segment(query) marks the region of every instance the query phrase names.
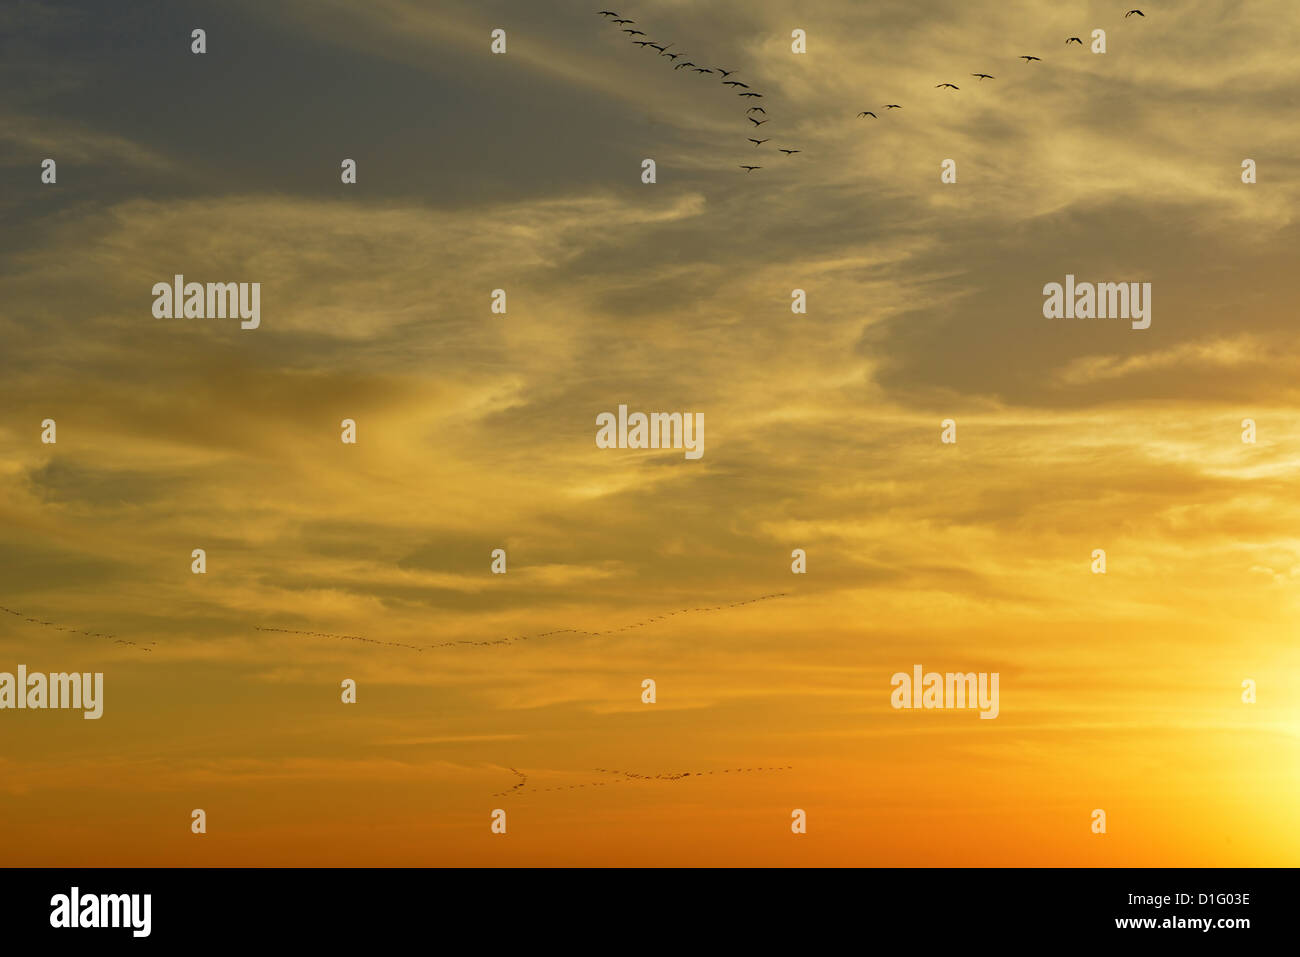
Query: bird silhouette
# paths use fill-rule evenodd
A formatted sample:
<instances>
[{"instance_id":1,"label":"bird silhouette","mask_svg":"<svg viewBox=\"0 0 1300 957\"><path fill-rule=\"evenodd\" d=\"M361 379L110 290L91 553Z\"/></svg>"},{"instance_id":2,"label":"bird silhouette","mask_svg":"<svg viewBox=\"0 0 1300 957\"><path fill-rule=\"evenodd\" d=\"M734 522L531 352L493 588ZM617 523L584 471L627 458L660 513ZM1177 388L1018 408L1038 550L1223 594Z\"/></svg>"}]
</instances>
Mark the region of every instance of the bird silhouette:
<instances>
[{"instance_id":1,"label":"bird silhouette","mask_svg":"<svg viewBox=\"0 0 1300 957\"><path fill-rule=\"evenodd\" d=\"M733 74L738 71L732 70L724 70L718 67L718 72L724 79L728 76Z\"/></svg>"},{"instance_id":2,"label":"bird silhouette","mask_svg":"<svg viewBox=\"0 0 1300 957\"><path fill-rule=\"evenodd\" d=\"M675 65L673 70L695 66L693 62L687 61L682 64Z\"/></svg>"},{"instance_id":3,"label":"bird silhouette","mask_svg":"<svg viewBox=\"0 0 1300 957\"><path fill-rule=\"evenodd\" d=\"M992 79L997 77L986 74L980 73L970 75L979 78L981 82L983 78L988 78Z\"/></svg>"},{"instance_id":4,"label":"bird silhouette","mask_svg":"<svg viewBox=\"0 0 1300 957\"><path fill-rule=\"evenodd\" d=\"M957 90L960 88L955 85L951 83L941 83L936 86L936 88L941 88L945 87L955 89L953 90Z\"/></svg>"},{"instance_id":5,"label":"bird silhouette","mask_svg":"<svg viewBox=\"0 0 1300 957\"><path fill-rule=\"evenodd\" d=\"M801 150L795 149L790 149L780 148L779 151L788 155L796 153L801 152Z\"/></svg>"},{"instance_id":6,"label":"bird silhouette","mask_svg":"<svg viewBox=\"0 0 1300 957\"><path fill-rule=\"evenodd\" d=\"M705 68L696 68L694 72L711 74L715 71Z\"/></svg>"},{"instance_id":7,"label":"bird silhouette","mask_svg":"<svg viewBox=\"0 0 1300 957\"><path fill-rule=\"evenodd\" d=\"M875 113L870 111L863 111L858 114L859 118L867 116L871 116L873 118L877 118Z\"/></svg>"},{"instance_id":8,"label":"bird silhouette","mask_svg":"<svg viewBox=\"0 0 1300 957\"><path fill-rule=\"evenodd\" d=\"M766 110L762 107L757 106L747 109L746 114L754 112L766 113Z\"/></svg>"},{"instance_id":9,"label":"bird silhouette","mask_svg":"<svg viewBox=\"0 0 1300 957\"><path fill-rule=\"evenodd\" d=\"M646 35L644 31L624 29L622 32L632 35Z\"/></svg>"},{"instance_id":10,"label":"bird silhouette","mask_svg":"<svg viewBox=\"0 0 1300 957\"><path fill-rule=\"evenodd\" d=\"M763 168L760 166L753 166L743 165L739 167L749 172Z\"/></svg>"},{"instance_id":11,"label":"bird silhouette","mask_svg":"<svg viewBox=\"0 0 1300 957\"><path fill-rule=\"evenodd\" d=\"M761 121L757 120L752 117L746 117L749 121L755 124L755 126L760 126L769 121L765 119Z\"/></svg>"},{"instance_id":12,"label":"bird silhouette","mask_svg":"<svg viewBox=\"0 0 1300 957\"><path fill-rule=\"evenodd\" d=\"M750 142L754 143L756 147L770 140L770 138L761 139L748 138Z\"/></svg>"},{"instance_id":13,"label":"bird silhouette","mask_svg":"<svg viewBox=\"0 0 1300 957\"><path fill-rule=\"evenodd\" d=\"M749 85L739 81L732 81L724 80L723 85L738 87L749 89Z\"/></svg>"},{"instance_id":14,"label":"bird silhouette","mask_svg":"<svg viewBox=\"0 0 1300 957\"><path fill-rule=\"evenodd\" d=\"M597 12L597 15L601 15L609 17L616 17L619 15L613 11L603 10Z\"/></svg>"},{"instance_id":15,"label":"bird silhouette","mask_svg":"<svg viewBox=\"0 0 1300 957\"><path fill-rule=\"evenodd\" d=\"M1083 45L1083 41L1077 37L1069 37L1065 42L1066 46L1073 42L1074 43L1078 43L1079 45Z\"/></svg>"},{"instance_id":16,"label":"bird silhouette","mask_svg":"<svg viewBox=\"0 0 1300 957\"><path fill-rule=\"evenodd\" d=\"M638 45L644 48L648 46L653 46L654 44L648 41L633 41L635 45Z\"/></svg>"},{"instance_id":17,"label":"bird silhouette","mask_svg":"<svg viewBox=\"0 0 1300 957\"><path fill-rule=\"evenodd\" d=\"M659 55L670 59L675 61L678 58L684 54L672 54L665 52L661 52Z\"/></svg>"},{"instance_id":18,"label":"bird silhouette","mask_svg":"<svg viewBox=\"0 0 1300 957\"><path fill-rule=\"evenodd\" d=\"M1135 14L1140 16L1145 17L1144 13L1138 9L1132 9L1125 14L1125 19Z\"/></svg>"},{"instance_id":19,"label":"bird silhouette","mask_svg":"<svg viewBox=\"0 0 1300 957\"><path fill-rule=\"evenodd\" d=\"M757 98L762 98L763 94L752 92L747 92L743 93L739 93L738 96L742 97Z\"/></svg>"},{"instance_id":20,"label":"bird silhouette","mask_svg":"<svg viewBox=\"0 0 1300 957\"><path fill-rule=\"evenodd\" d=\"M885 107L887 109L895 109L902 108L899 104L886 104Z\"/></svg>"},{"instance_id":21,"label":"bird silhouette","mask_svg":"<svg viewBox=\"0 0 1300 957\"><path fill-rule=\"evenodd\" d=\"M1036 56L1023 55L1018 57L1027 61L1027 62L1040 60L1042 59Z\"/></svg>"},{"instance_id":22,"label":"bird silhouette","mask_svg":"<svg viewBox=\"0 0 1300 957\"><path fill-rule=\"evenodd\" d=\"M616 19L610 22L618 25L635 23L637 21L630 19Z\"/></svg>"}]
</instances>

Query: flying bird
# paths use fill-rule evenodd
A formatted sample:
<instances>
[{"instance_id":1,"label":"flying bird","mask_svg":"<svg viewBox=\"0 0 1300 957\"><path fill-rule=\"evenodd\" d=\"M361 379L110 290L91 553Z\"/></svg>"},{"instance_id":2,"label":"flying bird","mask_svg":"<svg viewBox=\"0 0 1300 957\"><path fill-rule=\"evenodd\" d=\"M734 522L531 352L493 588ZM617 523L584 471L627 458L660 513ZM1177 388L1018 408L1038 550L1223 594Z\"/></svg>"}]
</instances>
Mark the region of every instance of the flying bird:
<instances>
[{"instance_id":1,"label":"flying bird","mask_svg":"<svg viewBox=\"0 0 1300 957\"><path fill-rule=\"evenodd\" d=\"M624 24L634 23L637 21L630 19L616 19L611 22L619 25Z\"/></svg>"},{"instance_id":2,"label":"flying bird","mask_svg":"<svg viewBox=\"0 0 1300 957\"><path fill-rule=\"evenodd\" d=\"M983 78L988 78L992 79L997 77L986 74L980 73L970 75L979 78L981 82Z\"/></svg>"},{"instance_id":3,"label":"flying bird","mask_svg":"<svg viewBox=\"0 0 1300 957\"><path fill-rule=\"evenodd\" d=\"M796 153L802 151L797 149L788 149L782 148L778 150L788 155Z\"/></svg>"},{"instance_id":4,"label":"flying bird","mask_svg":"<svg viewBox=\"0 0 1300 957\"><path fill-rule=\"evenodd\" d=\"M1018 58L1024 59L1028 62L1032 61L1041 60L1039 57L1026 55L1023 55Z\"/></svg>"},{"instance_id":5,"label":"flying bird","mask_svg":"<svg viewBox=\"0 0 1300 957\"><path fill-rule=\"evenodd\" d=\"M722 85L727 85L749 89L748 84L738 81L732 81L724 80Z\"/></svg>"},{"instance_id":6,"label":"flying bird","mask_svg":"<svg viewBox=\"0 0 1300 957\"><path fill-rule=\"evenodd\" d=\"M633 41L635 45L639 45L643 47L651 46L655 45L651 42L647 41Z\"/></svg>"},{"instance_id":7,"label":"flying bird","mask_svg":"<svg viewBox=\"0 0 1300 957\"><path fill-rule=\"evenodd\" d=\"M689 67L695 66L692 61L687 61L682 64L676 65L674 66L674 70Z\"/></svg>"},{"instance_id":8,"label":"flying bird","mask_svg":"<svg viewBox=\"0 0 1300 957\"><path fill-rule=\"evenodd\" d=\"M711 74L715 71L705 68L696 68L694 71L695 72Z\"/></svg>"},{"instance_id":9,"label":"flying bird","mask_svg":"<svg viewBox=\"0 0 1300 957\"><path fill-rule=\"evenodd\" d=\"M753 166L743 165L739 167L747 171L747 172L763 168L760 166Z\"/></svg>"},{"instance_id":10,"label":"flying bird","mask_svg":"<svg viewBox=\"0 0 1300 957\"><path fill-rule=\"evenodd\" d=\"M658 55L674 60L683 55L684 54L671 54L666 52L662 52Z\"/></svg>"},{"instance_id":11,"label":"flying bird","mask_svg":"<svg viewBox=\"0 0 1300 957\"><path fill-rule=\"evenodd\" d=\"M767 142L771 138L763 139L748 138L750 142L754 143L756 147L760 145L765 142Z\"/></svg>"},{"instance_id":12,"label":"flying bird","mask_svg":"<svg viewBox=\"0 0 1300 957\"><path fill-rule=\"evenodd\" d=\"M886 104L885 107L887 109L891 109L902 108L901 105L895 104Z\"/></svg>"},{"instance_id":13,"label":"flying bird","mask_svg":"<svg viewBox=\"0 0 1300 957\"><path fill-rule=\"evenodd\" d=\"M756 106L751 108L747 109L746 114L754 112L766 113L765 108Z\"/></svg>"},{"instance_id":14,"label":"flying bird","mask_svg":"<svg viewBox=\"0 0 1300 957\"><path fill-rule=\"evenodd\" d=\"M1066 46L1067 45L1072 42L1077 43L1083 46L1083 41L1077 37L1069 37L1065 42Z\"/></svg>"},{"instance_id":15,"label":"flying bird","mask_svg":"<svg viewBox=\"0 0 1300 957\"><path fill-rule=\"evenodd\" d=\"M765 119L761 121L757 120L751 116L746 118L751 122L755 124L755 126L760 126L769 121Z\"/></svg>"},{"instance_id":16,"label":"flying bird","mask_svg":"<svg viewBox=\"0 0 1300 957\"><path fill-rule=\"evenodd\" d=\"M733 70L724 70L718 67L718 71L724 79L728 76L738 71Z\"/></svg>"},{"instance_id":17,"label":"flying bird","mask_svg":"<svg viewBox=\"0 0 1300 957\"><path fill-rule=\"evenodd\" d=\"M941 88L945 87L955 89L953 90L957 90L960 88L955 85L951 83L941 83L936 86L936 88Z\"/></svg>"},{"instance_id":18,"label":"flying bird","mask_svg":"<svg viewBox=\"0 0 1300 957\"><path fill-rule=\"evenodd\" d=\"M1125 14L1125 19L1135 14L1144 17L1144 13L1138 9L1132 9Z\"/></svg>"},{"instance_id":19,"label":"flying bird","mask_svg":"<svg viewBox=\"0 0 1300 957\"><path fill-rule=\"evenodd\" d=\"M863 111L858 114L859 118L866 116L870 116L873 118L877 118L875 113L870 111Z\"/></svg>"},{"instance_id":20,"label":"flying bird","mask_svg":"<svg viewBox=\"0 0 1300 957\"><path fill-rule=\"evenodd\" d=\"M745 97L755 97L760 98L764 95L758 93L752 92L746 92L744 93L739 93L738 96Z\"/></svg>"},{"instance_id":21,"label":"flying bird","mask_svg":"<svg viewBox=\"0 0 1300 957\"><path fill-rule=\"evenodd\" d=\"M613 11L603 10L597 12L597 15L601 15L609 17L616 17L619 15Z\"/></svg>"},{"instance_id":22,"label":"flying bird","mask_svg":"<svg viewBox=\"0 0 1300 957\"><path fill-rule=\"evenodd\" d=\"M624 29L622 32L632 35L646 35L644 31Z\"/></svg>"}]
</instances>

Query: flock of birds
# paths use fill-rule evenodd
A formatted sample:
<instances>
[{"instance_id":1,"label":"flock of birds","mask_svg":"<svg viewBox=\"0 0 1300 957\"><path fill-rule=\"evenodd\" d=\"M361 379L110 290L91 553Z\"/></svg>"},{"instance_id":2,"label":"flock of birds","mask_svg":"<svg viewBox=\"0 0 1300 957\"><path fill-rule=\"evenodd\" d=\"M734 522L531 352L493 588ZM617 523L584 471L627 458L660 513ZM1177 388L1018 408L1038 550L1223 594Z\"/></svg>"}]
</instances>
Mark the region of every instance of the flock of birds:
<instances>
[{"instance_id":1,"label":"flock of birds","mask_svg":"<svg viewBox=\"0 0 1300 957\"><path fill-rule=\"evenodd\" d=\"M456 647L494 647L564 635L578 635L588 637L608 637L656 623L678 615L718 611L785 597L788 593L774 593L731 603L682 609L654 616L647 619L604 631L594 631L566 628L530 635L525 635L489 640L464 640L440 642L423 646L401 642L387 641L360 636L262 626L257 626L255 630L310 637L354 641L368 644L400 648L418 651Z\"/></svg>"},{"instance_id":2,"label":"flock of birds","mask_svg":"<svg viewBox=\"0 0 1300 957\"><path fill-rule=\"evenodd\" d=\"M969 74L980 82L986 79L997 79L993 75L981 72ZM1075 36L1066 38L1065 45L1068 46L1072 43L1077 44L1082 47L1084 44L1082 38ZM935 89L946 88L954 90L961 90L958 86L950 82L943 82L936 85ZM1027 64L1037 61L1041 61L1041 57L1030 55L1022 55L1017 58L1025 60ZM1133 9L1124 14L1126 18L1135 15L1145 18L1145 14L1140 9ZM871 111L863 111L858 113L858 118L869 116L876 119L876 114ZM898 109L902 107L897 104L886 104L885 109Z\"/></svg>"},{"instance_id":3,"label":"flock of birds","mask_svg":"<svg viewBox=\"0 0 1300 957\"><path fill-rule=\"evenodd\" d=\"M650 775L627 771L598 768L592 770L596 773L614 776L612 780L599 780L583 783L531 789L530 793L571 790L637 781L652 781L675 782L689 777L700 778L712 775L760 773L778 772L792 770L794 766L780 766L776 767L734 768L718 770L675 772ZM496 798L514 796L524 789L528 781L527 775L514 768L510 768L511 772L521 779L508 789L492 794Z\"/></svg>"},{"instance_id":4,"label":"flock of birds","mask_svg":"<svg viewBox=\"0 0 1300 957\"><path fill-rule=\"evenodd\" d=\"M601 10L596 14L604 17L629 35L634 45L655 51L670 62L674 71L686 69L706 77L717 76L722 86L730 88L738 97L751 103L745 111L744 117L752 126L750 131L758 135L770 120L765 106L752 104L752 99L764 99L764 94L751 89L748 83L730 78L738 71L721 68L704 67L689 59L682 52L668 52L676 45L672 43L663 44L646 39L644 31L635 28L636 21L622 17L613 11ZM771 141L772 137L749 136L748 140L756 149ZM803 151L797 148L779 147L777 151L789 157ZM760 165L738 164L747 173L764 168Z\"/></svg>"},{"instance_id":5,"label":"flock of birds","mask_svg":"<svg viewBox=\"0 0 1300 957\"><path fill-rule=\"evenodd\" d=\"M388 641L361 636L263 626L255 626L257 631L348 641L419 651L455 647L492 647L564 635L575 635L589 637L608 637L647 626L679 615L719 611L786 597L787 593L774 593L729 603L680 609L603 631L594 631L566 628L535 634L480 641L468 640L440 642L424 646L394 641ZM140 651L149 652L156 641L144 644L112 635L67 627L30 616L1 605L0 611L22 619L26 622L69 634L110 640L117 644L137 647Z\"/></svg>"},{"instance_id":6,"label":"flock of birds","mask_svg":"<svg viewBox=\"0 0 1300 957\"><path fill-rule=\"evenodd\" d=\"M20 612L0 605L0 610L16 617L22 618L25 622L38 625L71 634L76 634L88 637L112 640L116 644L135 646L145 652L150 652L152 649L135 641L118 638L114 635L88 631L67 627L51 622L24 615ZM150 646L157 642L149 642Z\"/></svg>"},{"instance_id":7,"label":"flock of birds","mask_svg":"<svg viewBox=\"0 0 1300 957\"><path fill-rule=\"evenodd\" d=\"M744 90L737 95L746 99L763 98L763 94L751 90L748 84L730 78L737 70L703 67L691 60L683 59L687 54L669 51L676 43L663 44L647 39L644 31L637 29L635 20L622 17L612 10L600 10L595 14L603 17L629 35L633 43L641 48L657 51L658 55L669 60L674 71L689 68L695 73L708 76L719 75L723 86ZM757 133L769 120L765 106L750 106L745 113L746 119L754 125L753 132ZM773 138L752 136L747 139L757 149ZM986 79L995 80L996 76L982 72L969 74L981 83ZM940 82L935 88L959 91L960 87L952 82ZM1041 57L1033 55L1020 55L1019 59L1026 61L1026 65L1041 61ZM739 168L749 173L764 168L760 165L738 164ZM1077 44L1081 47L1085 44L1080 37L1073 36L1066 38L1065 45ZM859 119L867 117L878 119L877 114L871 110L863 110L856 115ZM1136 16L1146 18L1142 10L1134 8L1125 13L1125 18ZM790 156L803 151L800 149L781 147L777 151ZM899 103L883 104L885 110L903 109ZM757 119L754 114L760 114L763 118Z\"/></svg>"},{"instance_id":8,"label":"flock of birds","mask_svg":"<svg viewBox=\"0 0 1300 957\"><path fill-rule=\"evenodd\" d=\"M674 772L650 775L641 773L600 768L593 769L595 773L616 776L611 780L601 780L584 783L531 789L533 793L586 788L636 781L658 781L673 782L689 777L701 778L716 774L738 774L792 770L791 766L779 767L733 768L718 770ZM458 645L491 645L568 633L595 636L612 634L639 627L680 614L728 609L785 596L781 593L721 605L682 609L606 632L586 632L573 629L566 629L492 642L449 642L426 646L431 648ZM73 634L113 640L118 644L139 645L135 641L120 639L112 635L69 628L47 621L24 615L20 612L1 605L0 610L30 623ZM317 632L297 632L276 628L257 628L261 630L343 639L422 650L420 646L370 639L359 636L335 635ZM495 793L494 797L512 796L523 790L529 781L526 774L514 768L509 768L519 779L511 788ZM141 651L150 651L150 648L140 645Z\"/></svg>"}]
</instances>

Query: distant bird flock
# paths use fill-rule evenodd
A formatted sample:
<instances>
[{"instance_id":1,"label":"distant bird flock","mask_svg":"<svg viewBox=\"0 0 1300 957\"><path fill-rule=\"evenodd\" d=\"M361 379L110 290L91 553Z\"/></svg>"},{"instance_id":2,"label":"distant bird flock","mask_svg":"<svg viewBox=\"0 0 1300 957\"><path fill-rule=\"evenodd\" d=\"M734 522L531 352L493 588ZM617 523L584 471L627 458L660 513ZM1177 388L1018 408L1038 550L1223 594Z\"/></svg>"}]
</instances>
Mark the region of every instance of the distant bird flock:
<instances>
[{"instance_id":1,"label":"distant bird flock","mask_svg":"<svg viewBox=\"0 0 1300 957\"><path fill-rule=\"evenodd\" d=\"M768 773L792 770L794 766L775 766L771 767L737 768L662 773L653 775L621 770L599 768L593 769L596 773L615 776L602 780L540 788L529 788L528 793L571 790L637 781L650 781L673 782L692 777L699 779L710 775ZM515 796L526 787L528 780L527 775L514 768L509 768L520 780L510 788L493 794L493 797Z\"/></svg>"},{"instance_id":2,"label":"distant bird flock","mask_svg":"<svg viewBox=\"0 0 1300 957\"><path fill-rule=\"evenodd\" d=\"M691 60L676 61L686 55L680 52L667 52L675 43L663 44L637 38L646 36L645 32L635 28L636 21L609 10L600 10L595 13L623 30L637 46L658 51L659 56L669 59L674 71L684 69L707 76L720 76L723 86L745 90L737 95L743 98L761 98L763 94L752 91L746 83L727 79L737 71L704 67ZM767 123L766 110L762 107L750 107L744 116L757 128ZM969 74L980 82L997 79L994 75L983 72ZM765 168L756 164L738 164L738 168L748 173ZM936 84L935 88L961 91L958 85L947 81ZM778 146L777 151L789 157L803 150ZM1041 57L1034 55L1019 55L1028 65L1042 61ZM873 110L863 110L857 113L857 118L879 118ZM1065 39L1065 45L1076 44L1083 48L1083 40L1075 35ZM1135 16L1145 18L1143 11L1135 8L1126 12L1124 18ZM749 140L757 149L772 138L757 139L750 136ZM902 109L901 104L890 103L882 105L885 110ZM755 119L754 113L763 114L763 119Z\"/></svg>"},{"instance_id":3,"label":"distant bird flock","mask_svg":"<svg viewBox=\"0 0 1300 957\"><path fill-rule=\"evenodd\" d=\"M256 626L254 630L306 637L358 642L367 645L384 646L419 651L447 648L496 647L514 645L520 642L552 638L564 635L580 636L590 638L608 637L654 624L679 615L719 611L786 597L787 593L775 593L718 605L681 609L656 615L641 621L631 622L621 627L600 631L566 628L536 634L507 637L489 640L469 640L447 641L426 645L417 645L404 642L390 641L363 636L265 626Z\"/></svg>"},{"instance_id":4,"label":"distant bird flock","mask_svg":"<svg viewBox=\"0 0 1300 957\"><path fill-rule=\"evenodd\" d=\"M629 34L633 43L645 49L657 49L659 56L670 59L674 71L684 69L708 77L719 77L721 86L732 88L726 92L735 92L738 97L749 100L763 98L763 94L752 89L747 82L728 79L738 71L714 67L703 66L691 60L684 60L678 64L677 58L687 56L679 52L671 53L667 51L676 44L661 44L651 41L636 39L645 36L645 32L634 28L637 21L622 17L614 11L602 10L595 13L622 29L623 33ZM755 130L769 122L766 109L761 106L751 106L743 114ZM748 173L763 169L763 165L751 164L738 164L738 168ZM781 147L776 150L790 157L803 150L796 148ZM758 139L750 137L748 141L758 148L772 138ZM757 113L763 118L755 118Z\"/></svg>"},{"instance_id":5,"label":"distant bird flock","mask_svg":"<svg viewBox=\"0 0 1300 957\"><path fill-rule=\"evenodd\" d=\"M152 652L151 648L140 644L135 641L119 638L114 635L72 628L30 616L25 616L22 612L14 610L4 606L0 606L0 611L22 619L27 623L33 624L63 632L88 637L112 640L115 644L135 646L144 652ZM149 642L150 646L157 642Z\"/></svg>"},{"instance_id":6,"label":"distant bird flock","mask_svg":"<svg viewBox=\"0 0 1300 957\"><path fill-rule=\"evenodd\" d=\"M1042 58L1035 55L1021 55L1017 58L1024 60L1027 66L1035 62L1041 62ZM950 82L941 82L935 85L935 89L948 89L959 91L960 87ZM995 80L996 76L983 72L969 74L982 83L984 79ZM1084 46L1083 40L1075 35L1065 39L1065 45L1077 44L1081 47ZM877 118L877 114L869 110L865 110L857 113L857 119L866 117ZM1133 9L1124 14L1126 18L1135 15L1145 17L1144 13L1137 9ZM884 109L901 109L900 104L886 104Z\"/></svg>"}]
</instances>

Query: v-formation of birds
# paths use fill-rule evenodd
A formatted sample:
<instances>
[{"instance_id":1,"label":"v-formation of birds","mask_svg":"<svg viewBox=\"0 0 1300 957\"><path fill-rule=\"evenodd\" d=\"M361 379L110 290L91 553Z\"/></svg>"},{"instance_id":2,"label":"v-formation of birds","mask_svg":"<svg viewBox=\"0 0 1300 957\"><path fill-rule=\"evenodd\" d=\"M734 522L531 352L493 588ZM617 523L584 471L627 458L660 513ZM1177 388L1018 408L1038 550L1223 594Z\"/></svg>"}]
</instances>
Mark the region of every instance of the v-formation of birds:
<instances>
[{"instance_id":1,"label":"v-formation of birds","mask_svg":"<svg viewBox=\"0 0 1300 957\"><path fill-rule=\"evenodd\" d=\"M1042 58L1035 55L1021 55L1017 58L1024 60L1027 65L1037 62L1041 62ZM982 83L984 79L995 80L996 76L983 72L969 74ZM960 87L950 82L943 82L936 84L935 89L948 89L959 91ZM1080 37L1072 36L1065 39L1065 45L1076 44L1082 47L1084 42ZM865 109L857 114L858 118L868 117L877 118L877 113ZM1135 15L1145 18L1145 14L1140 9L1132 9L1125 14L1125 18ZM884 109L901 109L900 104L886 104Z\"/></svg>"},{"instance_id":2,"label":"v-formation of birds","mask_svg":"<svg viewBox=\"0 0 1300 957\"><path fill-rule=\"evenodd\" d=\"M675 43L663 44L644 39L645 32L636 28L636 20L624 18L614 11L603 10L596 13L621 28L630 38L634 45L658 51L658 55L669 60L674 71L686 69L706 77L719 77L722 87L727 87L740 98L748 100L763 98L763 94L754 90L745 81L729 79L738 71L703 66L686 58L686 54L679 52L669 52ZM743 115L752 124L755 130L769 122L766 109L761 106L750 106ZM782 147L777 150L789 157L803 151L796 148ZM740 164L740 168L748 173L764 168L760 165ZM758 149L771 138L759 139L750 137L749 141Z\"/></svg>"},{"instance_id":3,"label":"v-formation of birds","mask_svg":"<svg viewBox=\"0 0 1300 957\"><path fill-rule=\"evenodd\" d=\"M719 75L724 86L745 90L737 95L743 98L762 98L763 94L752 91L746 83L727 79L737 71L703 67L690 60L677 61L686 55L680 52L668 52L676 43L663 44L650 40L636 38L646 36L645 32L636 28L636 21L609 10L601 10L596 13L622 28L622 32L629 35L635 45L658 51L659 56L666 58L673 64L673 70L690 69L696 73L704 75ZM769 122L764 107L755 106L748 109L745 114L746 118L756 129ZM969 74L980 82L997 79L994 75L982 72ZM950 82L940 82L934 88L960 91L960 87ZM748 141L757 149L771 139L750 137ZM749 173L764 168L760 165L739 164L739 168ZM1043 58L1033 55L1018 56L1029 65ZM1076 44L1083 47L1082 38L1073 36L1066 39L1065 45ZM1132 9L1125 13L1125 19L1136 15L1145 18L1145 14L1139 9ZM874 119L878 118L874 111L864 110L857 114L858 118L870 117ZM790 148L778 148L779 152L791 156L803 150ZM883 105L886 110L901 109L901 104L892 103ZM754 113L762 114L762 119L755 118Z\"/></svg>"}]
</instances>

